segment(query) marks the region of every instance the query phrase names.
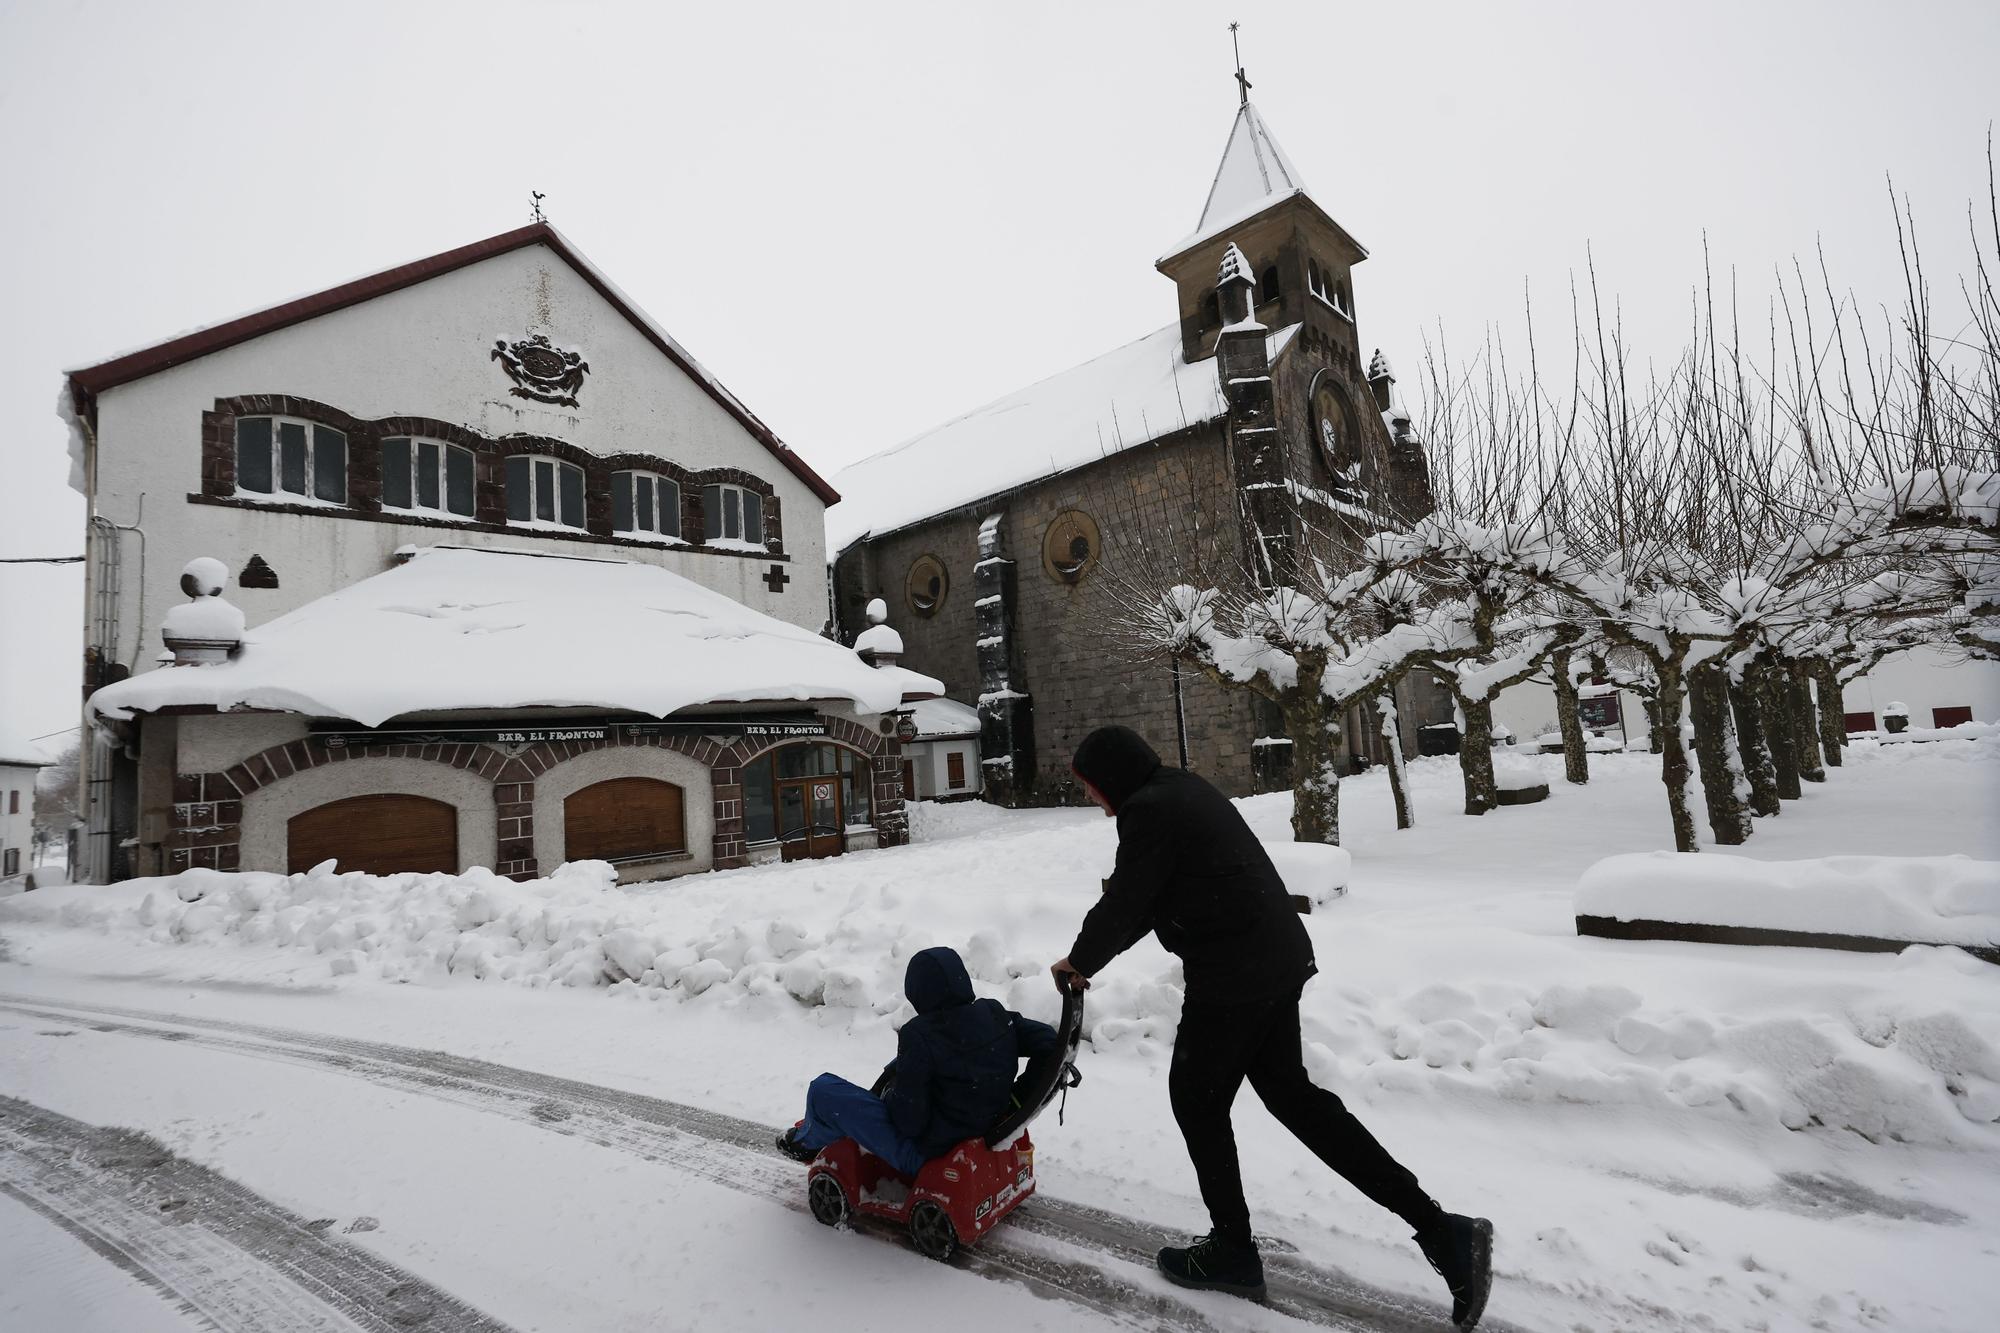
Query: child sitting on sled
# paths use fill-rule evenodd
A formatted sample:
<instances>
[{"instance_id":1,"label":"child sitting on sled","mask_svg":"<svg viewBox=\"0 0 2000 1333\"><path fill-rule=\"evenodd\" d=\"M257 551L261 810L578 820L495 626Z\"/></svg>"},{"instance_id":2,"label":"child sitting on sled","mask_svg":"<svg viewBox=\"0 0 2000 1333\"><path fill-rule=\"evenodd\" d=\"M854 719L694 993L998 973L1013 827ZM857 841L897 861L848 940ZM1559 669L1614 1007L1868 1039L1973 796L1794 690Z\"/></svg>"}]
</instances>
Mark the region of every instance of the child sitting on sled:
<instances>
[{"instance_id":1,"label":"child sitting on sled","mask_svg":"<svg viewBox=\"0 0 2000 1333\"><path fill-rule=\"evenodd\" d=\"M957 952L947 947L932 947L914 954L905 972L905 994L918 1013L899 1032L897 1057L885 1071L891 1082L882 1096L826 1072L809 1085L804 1118L776 1139L779 1149L798 1160L810 1162L824 1146L846 1136L906 1176L916 1176L926 1161L943 1154L964 1139L984 1134L1009 1108L1020 1058L1054 1052L1061 1043L1056 1029L1006 1009L995 1000L975 1000L968 972Z\"/></svg>"}]
</instances>

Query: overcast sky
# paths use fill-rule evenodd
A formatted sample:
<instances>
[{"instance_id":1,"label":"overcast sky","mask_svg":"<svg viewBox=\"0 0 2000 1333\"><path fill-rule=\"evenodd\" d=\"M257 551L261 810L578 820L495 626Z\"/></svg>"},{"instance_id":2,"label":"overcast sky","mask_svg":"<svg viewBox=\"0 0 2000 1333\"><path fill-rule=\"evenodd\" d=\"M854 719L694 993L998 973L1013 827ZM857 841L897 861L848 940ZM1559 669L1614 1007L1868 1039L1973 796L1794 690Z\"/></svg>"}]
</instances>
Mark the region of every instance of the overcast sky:
<instances>
[{"instance_id":1,"label":"overcast sky","mask_svg":"<svg viewBox=\"0 0 2000 1333\"><path fill-rule=\"evenodd\" d=\"M0 556L80 553L84 526L54 409L62 369L520 225L538 188L555 223L822 473L1172 321L1174 292L1151 261L1194 227L1236 105L1226 22L1239 18L1254 100L1319 202L1372 252L1354 280L1362 343L1414 370L1428 329L1463 343L1518 315L1525 281L1552 307L1590 247L1643 352L1674 352L1706 232L1719 262L1746 273L1747 306L1760 310L1772 267L1823 244L1835 273L1864 303L1895 303L1900 283L1884 174L1911 198L1946 283L1963 261L1966 201L1984 190L1984 139L2000 105L2000 4L1966 3L1390 4L562 4L557 3L0 3ZM0 727L36 735L75 723L82 612L79 568L0 565Z\"/></svg>"}]
</instances>

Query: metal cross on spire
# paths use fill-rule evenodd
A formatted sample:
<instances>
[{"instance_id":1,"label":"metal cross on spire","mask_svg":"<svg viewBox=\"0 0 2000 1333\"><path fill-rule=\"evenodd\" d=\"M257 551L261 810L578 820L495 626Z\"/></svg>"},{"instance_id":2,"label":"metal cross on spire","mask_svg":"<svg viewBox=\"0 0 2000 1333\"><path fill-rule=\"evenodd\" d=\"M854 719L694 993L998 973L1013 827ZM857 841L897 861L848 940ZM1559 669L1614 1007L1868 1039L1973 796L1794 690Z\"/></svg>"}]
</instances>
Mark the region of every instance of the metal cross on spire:
<instances>
[{"instance_id":1,"label":"metal cross on spire","mask_svg":"<svg viewBox=\"0 0 2000 1333\"><path fill-rule=\"evenodd\" d=\"M1235 79L1239 84L1239 93L1240 105L1247 105L1249 90L1252 86L1243 67L1240 54L1240 47L1237 35L1240 23L1232 21L1229 26L1232 37L1232 48L1236 61Z\"/></svg>"}]
</instances>

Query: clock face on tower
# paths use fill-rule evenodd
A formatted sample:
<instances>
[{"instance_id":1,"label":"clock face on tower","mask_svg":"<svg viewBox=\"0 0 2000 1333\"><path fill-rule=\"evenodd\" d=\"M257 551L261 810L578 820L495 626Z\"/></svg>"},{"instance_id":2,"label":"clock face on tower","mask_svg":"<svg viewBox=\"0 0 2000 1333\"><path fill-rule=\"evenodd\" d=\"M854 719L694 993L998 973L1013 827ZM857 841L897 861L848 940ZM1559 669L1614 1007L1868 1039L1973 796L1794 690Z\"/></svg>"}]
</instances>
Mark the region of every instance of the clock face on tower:
<instances>
[{"instance_id":1,"label":"clock face on tower","mask_svg":"<svg viewBox=\"0 0 2000 1333\"><path fill-rule=\"evenodd\" d=\"M1322 459L1333 481L1333 490L1336 495L1356 503L1365 503L1373 482L1372 472L1354 419L1342 394L1323 375L1312 391L1311 409L1317 443Z\"/></svg>"}]
</instances>

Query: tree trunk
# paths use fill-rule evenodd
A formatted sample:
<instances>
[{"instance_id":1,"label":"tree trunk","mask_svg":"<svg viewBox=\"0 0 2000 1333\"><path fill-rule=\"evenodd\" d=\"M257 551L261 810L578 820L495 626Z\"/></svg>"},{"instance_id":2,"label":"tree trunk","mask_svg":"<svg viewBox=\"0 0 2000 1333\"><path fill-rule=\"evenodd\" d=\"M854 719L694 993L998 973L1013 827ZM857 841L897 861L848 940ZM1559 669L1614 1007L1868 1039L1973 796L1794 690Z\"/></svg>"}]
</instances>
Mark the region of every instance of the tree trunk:
<instances>
[{"instance_id":1,"label":"tree trunk","mask_svg":"<svg viewBox=\"0 0 2000 1333\"><path fill-rule=\"evenodd\" d=\"M1556 697L1559 727L1563 745L1566 780L1572 784L1586 784L1589 778L1586 735L1580 719L1577 688L1570 674L1571 652L1567 647L1555 650L1551 657L1551 667Z\"/></svg>"},{"instance_id":2,"label":"tree trunk","mask_svg":"<svg viewBox=\"0 0 2000 1333\"><path fill-rule=\"evenodd\" d=\"M1731 682L1728 688L1734 718L1738 748L1751 791L1750 807L1756 816L1775 816L1781 812L1776 771L1764 732L1757 691L1747 679L1744 683Z\"/></svg>"},{"instance_id":3,"label":"tree trunk","mask_svg":"<svg viewBox=\"0 0 2000 1333\"><path fill-rule=\"evenodd\" d=\"M1824 782L1828 779L1820 753L1818 725L1811 689L1804 667L1795 663L1787 663L1785 671L1784 684L1792 712L1792 731L1797 750L1799 775L1803 781Z\"/></svg>"},{"instance_id":4,"label":"tree trunk","mask_svg":"<svg viewBox=\"0 0 2000 1333\"><path fill-rule=\"evenodd\" d=\"M1281 703L1288 731L1293 743L1293 834L1296 842L1339 845L1339 785L1341 764L1346 758L1342 727L1342 708L1319 691L1320 673L1301 662L1299 685Z\"/></svg>"},{"instance_id":5,"label":"tree trunk","mask_svg":"<svg viewBox=\"0 0 2000 1333\"><path fill-rule=\"evenodd\" d=\"M1378 701L1382 717L1381 732L1386 743L1388 756L1387 769L1396 815L1396 825L1399 830L1406 830L1414 826L1414 815L1408 787L1406 762L1397 725L1398 713L1393 688L1383 691Z\"/></svg>"},{"instance_id":6,"label":"tree trunk","mask_svg":"<svg viewBox=\"0 0 2000 1333\"><path fill-rule=\"evenodd\" d=\"M1736 845L1745 842L1753 829L1748 803L1749 785L1740 765L1731 717L1727 675L1722 665L1710 661L1689 673L1688 686L1697 754L1708 819L1717 844Z\"/></svg>"},{"instance_id":7,"label":"tree trunk","mask_svg":"<svg viewBox=\"0 0 2000 1333\"><path fill-rule=\"evenodd\" d=\"M1687 797L1687 787L1691 770L1680 728L1685 692L1680 660L1669 663L1656 663L1659 677L1653 704L1661 723L1653 730L1662 758L1662 780L1666 787L1676 848L1678 852L1690 853L1698 851L1696 828Z\"/></svg>"},{"instance_id":8,"label":"tree trunk","mask_svg":"<svg viewBox=\"0 0 2000 1333\"><path fill-rule=\"evenodd\" d=\"M1782 680L1782 668L1773 662L1761 661L1753 670L1760 716L1764 724L1767 743L1773 760L1778 793L1782 800L1797 800L1801 794L1797 747L1793 738L1793 714Z\"/></svg>"},{"instance_id":9,"label":"tree trunk","mask_svg":"<svg viewBox=\"0 0 2000 1333\"><path fill-rule=\"evenodd\" d=\"M1466 799L1465 814L1483 815L1497 806L1497 788L1492 759L1493 724L1491 700L1476 702L1462 699L1458 702L1465 720L1459 756L1464 782Z\"/></svg>"},{"instance_id":10,"label":"tree trunk","mask_svg":"<svg viewBox=\"0 0 2000 1333\"><path fill-rule=\"evenodd\" d=\"M1653 695L1641 695L1642 709L1648 725L1649 735L1648 739L1650 753L1657 755L1663 752L1661 713L1657 691Z\"/></svg>"},{"instance_id":11,"label":"tree trunk","mask_svg":"<svg viewBox=\"0 0 2000 1333\"><path fill-rule=\"evenodd\" d=\"M1811 674L1817 689L1819 734L1825 764L1830 767L1842 766L1846 734L1843 695L1836 665L1827 658L1813 658L1810 666Z\"/></svg>"}]
</instances>

